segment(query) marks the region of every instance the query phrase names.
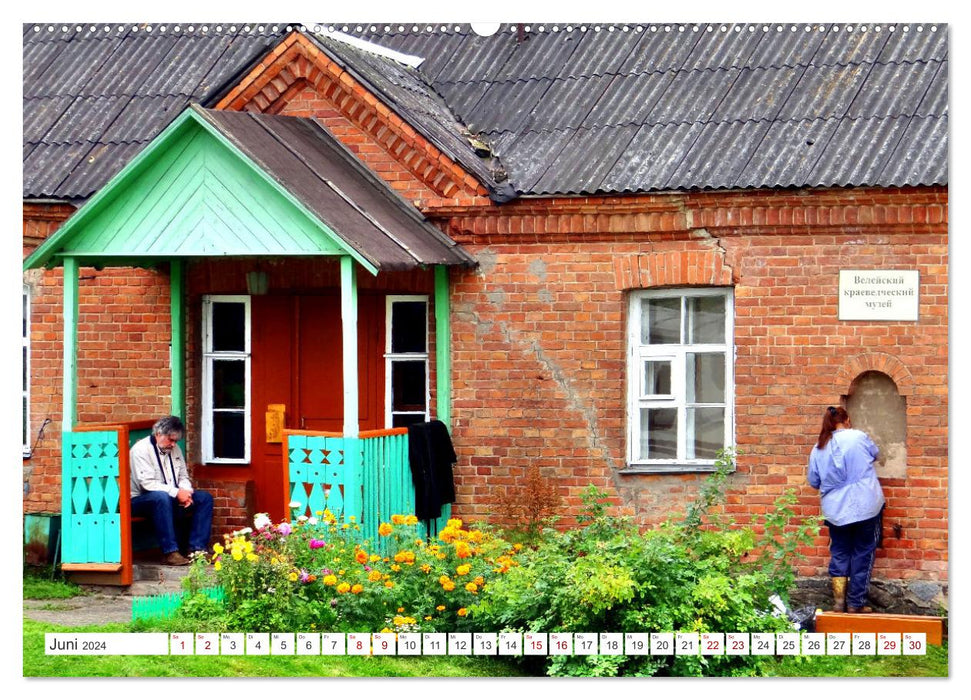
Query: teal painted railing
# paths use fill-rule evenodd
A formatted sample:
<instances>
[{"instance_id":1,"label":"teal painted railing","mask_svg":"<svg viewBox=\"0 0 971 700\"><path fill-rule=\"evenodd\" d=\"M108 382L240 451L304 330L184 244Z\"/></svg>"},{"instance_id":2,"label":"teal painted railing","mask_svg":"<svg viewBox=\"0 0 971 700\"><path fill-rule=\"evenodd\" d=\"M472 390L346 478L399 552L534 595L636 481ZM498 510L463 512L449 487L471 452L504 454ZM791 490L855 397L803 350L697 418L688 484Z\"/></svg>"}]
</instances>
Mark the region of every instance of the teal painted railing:
<instances>
[{"instance_id":1,"label":"teal painted railing","mask_svg":"<svg viewBox=\"0 0 971 700\"><path fill-rule=\"evenodd\" d=\"M121 543L120 512L121 486L119 482L119 434L115 431L68 432L64 437L63 478L67 480L66 495L62 517L67 529L62 544L62 561L74 563L121 563Z\"/></svg>"},{"instance_id":2,"label":"teal painted railing","mask_svg":"<svg viewBox=\"0 0 971 700\"><path fill-rule=\"evenodd\" d=\"M136 596L132 598L132 617L133 621L141 619L165 619L173 616L181 605L187 594L183 591L147 596ZM225 602L225 590L219 586L209 588L201 589L201 593L217 603Z\"/></svg>"},{"instance_id":3,"label":"teal painted railing","mask_svg":"<svg viewBox=\"0 0 971 700\"><path fill-rule=\"evenodd\" d=\"M386 542L377 534L380 523L389 521L393 514L409 515L415 512L415 496L408 456L408 439L407 428L366 432L355 438L343 437L337 434L285 431L285 466L289 481L288 502L300 503L300 509L290 511L294 518L304 515L310 517L327 509L347 523L351 515L361 527L357 534L382 550ZM429 535L436 535L450 516L450 506L446 506L441 517L429 523Z\"/></svg>"},{"instance_id":4,"label":"teal painted railing","mask_svg":"<svg viewBox=\"0 0 971 700\"><path fill-rule=\"evenodd\" d=\"M122 574L119 583L131 583L130 513L128 449L132 443L148 433L152 421L138 421L123 424L83 425L62 434L62 499L61 562L64 570L83 570Z\"/></svg>"}]
</instances>

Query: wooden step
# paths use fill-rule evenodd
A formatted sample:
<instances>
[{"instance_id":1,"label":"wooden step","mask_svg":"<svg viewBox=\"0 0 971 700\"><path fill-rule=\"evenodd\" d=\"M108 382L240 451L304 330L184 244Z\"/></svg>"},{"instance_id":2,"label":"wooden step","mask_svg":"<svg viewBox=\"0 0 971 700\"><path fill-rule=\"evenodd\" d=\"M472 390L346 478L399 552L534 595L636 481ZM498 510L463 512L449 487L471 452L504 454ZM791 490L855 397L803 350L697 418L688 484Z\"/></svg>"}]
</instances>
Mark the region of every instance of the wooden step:
<instances>
[{"instance_id":1,"label":"wooden step","mask_svg":"<svg viewBox=\"0 0 971 700\"><path fill-rule=\"evenodd\" d=\"M926 633L926 644L941 645L943 638L944 619L940 617L875 613L855 614L828 612L818 612L815 619L815 631L823 633Z\"/></svg>"}]
</instances>

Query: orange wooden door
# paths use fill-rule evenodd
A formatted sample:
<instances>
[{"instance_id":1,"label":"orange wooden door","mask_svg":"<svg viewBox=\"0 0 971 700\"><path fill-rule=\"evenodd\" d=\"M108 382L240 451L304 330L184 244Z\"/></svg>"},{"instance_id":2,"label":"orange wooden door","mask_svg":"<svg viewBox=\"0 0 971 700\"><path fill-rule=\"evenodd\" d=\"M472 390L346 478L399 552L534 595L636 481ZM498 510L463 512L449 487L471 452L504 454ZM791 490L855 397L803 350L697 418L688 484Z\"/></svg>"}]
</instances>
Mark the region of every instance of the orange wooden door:
<instances>
[{"instance_id":1,"label":"orange wooden door","mask_svg":"<svg viewBox=\"0 0 971 700\"><path fill-rule=\"evenodd\" d=\"M280 504L284 503L286 483L281 442L267 439L267 411L271 405L285 406L285 428L341 432L343 427L342 339L339 293L296 296L254 296L252 306L252 462L257 512L267 512L276 520L284 517ZM358 332L359 410L360 430L384 428L384 296L362 294L359 298Z\"/></svg>"}]
</instances>

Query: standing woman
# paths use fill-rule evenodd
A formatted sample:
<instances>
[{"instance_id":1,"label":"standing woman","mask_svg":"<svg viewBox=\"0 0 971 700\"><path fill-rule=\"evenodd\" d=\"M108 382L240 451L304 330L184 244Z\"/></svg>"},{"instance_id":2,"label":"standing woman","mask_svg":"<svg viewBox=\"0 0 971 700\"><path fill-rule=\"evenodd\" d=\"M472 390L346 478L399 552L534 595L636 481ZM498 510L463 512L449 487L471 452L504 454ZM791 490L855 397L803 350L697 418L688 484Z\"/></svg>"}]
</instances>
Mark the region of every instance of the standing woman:
<instances>
[{"instance_id":1,"label":"standing woman","mask_svg":"<svg viewBox=\"0 0 971 700\"><path fill-rule=\"evenodd\" d=\"M818 441L809 458L808 481L811 486L820 491L822 512L829 530L831 559L829 567L836 612L860 613L871 611L865 607L875 554L881 535L881 514L885 499L873 465L880 451L867 434L851 428L849 416L844 408L830 406L825 411Z\"/></svg>"}]
</instances>

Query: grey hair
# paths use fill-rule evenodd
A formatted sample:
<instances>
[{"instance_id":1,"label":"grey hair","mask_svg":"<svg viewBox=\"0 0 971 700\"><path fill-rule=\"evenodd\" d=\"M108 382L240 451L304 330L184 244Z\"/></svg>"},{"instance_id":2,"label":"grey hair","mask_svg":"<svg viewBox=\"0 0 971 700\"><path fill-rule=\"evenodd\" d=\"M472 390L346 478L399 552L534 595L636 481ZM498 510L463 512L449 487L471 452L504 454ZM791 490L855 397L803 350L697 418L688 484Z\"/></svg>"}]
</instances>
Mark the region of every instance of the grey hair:
<instances>
[{"instance_id":1,"label":"grey hair","mask_svg":"<svg viewBox=\"0 0 971 700\"><path fill-rule=\"evenodd\" d=\"M185 425L178 416L170 415L161 418L155 422L152 429L153 435L169 435L176 433L183 435L185 434Z\"/></svg>"}]
</instances>

